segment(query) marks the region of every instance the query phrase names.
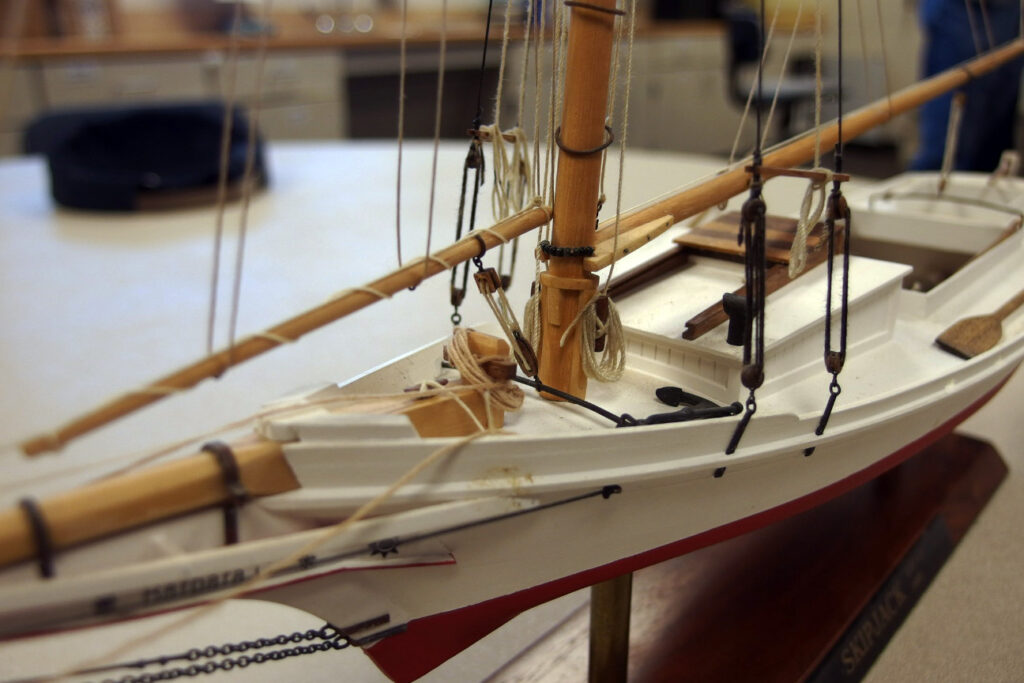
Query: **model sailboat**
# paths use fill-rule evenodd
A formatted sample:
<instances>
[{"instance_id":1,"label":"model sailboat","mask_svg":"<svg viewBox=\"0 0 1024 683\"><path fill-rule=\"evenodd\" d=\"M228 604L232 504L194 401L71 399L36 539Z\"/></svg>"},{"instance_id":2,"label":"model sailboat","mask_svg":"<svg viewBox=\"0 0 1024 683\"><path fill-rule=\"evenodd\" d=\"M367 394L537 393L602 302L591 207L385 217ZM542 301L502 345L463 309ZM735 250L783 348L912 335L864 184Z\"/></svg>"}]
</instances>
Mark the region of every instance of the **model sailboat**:
<instances>
[{"instance_id":1,"label":"model sailboat","mask_svg":"<svg viewBox=\"0 0 1024 683\"><path fill-rule=\"evenodd\" d=\"M1024 52L1019 41L843 118L843 123L809 133L696 187L659 200L594 230L614 22L613 1L571 2L557 186L552 207L536 206L154 383L23 446L27 453L56 447L130 409L138 408L418 283L554 219L540 286L540 340L530 343L502 301L502 279L479 265L479 290L495 300L500 324L492 334L464 330L350 382L268 406L246 442L209 444L195 455L0 512L0 636L16 636L87 625L241 595L299 606L334 625L326 641L359 644L395 680L411 680L523 609L586 585L674 556L810 507L881 473L948 431L994 394L1024 356L1024 325L1011 312L1024 286L1018 181L953 175L943 191L957 219L944 221L896 186L885 194L835 198L825 225L807 234L807 272L791 280L787 271L794 221L770 219L755 202L735 221L726 216L697 227L679 227L672 247L613 288L622 325L626 369L618 383L587 382L581 357L606 328L585 315L598 290L594 273L662 232L778 173L787 174L814 155ZM1005 326L999 339L966 361L933 344L936 337L960 318L997 311ZM138 538L172 517L182 553L140 552ZM914 288L933 267L936 241L959 258L956 268L926 289ZM256 533L247 519L271 514L274 532ZM917 178L913 192L931 191L938 178ZM822 335L834 332L822 373ZM872 251L862 256L858 235Z\"/></svg>"}]
</instances>

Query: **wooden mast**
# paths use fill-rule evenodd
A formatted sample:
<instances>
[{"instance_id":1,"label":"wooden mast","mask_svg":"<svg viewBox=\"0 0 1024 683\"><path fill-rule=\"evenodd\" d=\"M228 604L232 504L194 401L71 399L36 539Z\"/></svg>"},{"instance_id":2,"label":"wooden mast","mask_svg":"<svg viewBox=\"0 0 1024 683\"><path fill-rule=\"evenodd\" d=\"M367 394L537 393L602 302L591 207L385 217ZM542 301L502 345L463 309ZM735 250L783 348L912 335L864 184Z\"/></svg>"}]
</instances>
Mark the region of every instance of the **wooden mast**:
<instances>
[{"instance_id":1,"label":"wooden mast","mask_svg":"<svg viewBox=\"0 0 1024 683\"><path fill-rule=\"evenodd\" d=\"M615 0L590 0L585 3L565 3L571 7L569 26L563 111L559 139L558 171L554 203L553 248L570 248L593 246L600 177L601 151L606 142L605 120L615 17ZM547 272L541 275L541 294L542 336L539 352L540 378L545 384L580 397L585 395L587 380L582 368L580 345L581 325L577 322L562 344L562 338L596 290L597 277L586 271L582 255L551 255Z\"/></svg>"}]
</instances>

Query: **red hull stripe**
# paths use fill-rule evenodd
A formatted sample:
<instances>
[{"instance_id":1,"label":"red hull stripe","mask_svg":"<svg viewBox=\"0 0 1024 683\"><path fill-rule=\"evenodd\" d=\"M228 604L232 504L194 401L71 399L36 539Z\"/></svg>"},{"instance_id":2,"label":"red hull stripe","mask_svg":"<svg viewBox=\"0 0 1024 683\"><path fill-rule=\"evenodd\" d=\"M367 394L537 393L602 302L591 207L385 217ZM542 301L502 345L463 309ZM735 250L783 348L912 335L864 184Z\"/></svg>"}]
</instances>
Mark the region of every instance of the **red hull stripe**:
<instances>
[{"instance_id":1,"label":"red hull stripe","mask_svg":"<svg viewBox=\"0 0 1024 683\"><path fill-rule=\"evenodd\" d=\"M867 468L810 494L754 515L676 542L630 557L514 593L455 610L412 620L404 632L385 639L364 650L382 672L397 683L413 681L440 665L524 611L577 590L696 550L752 531L808 510L874 479L946 435L994 396L1010 378L1006 378L996 387L943 425Z\"/></svg>"}]
</instances>

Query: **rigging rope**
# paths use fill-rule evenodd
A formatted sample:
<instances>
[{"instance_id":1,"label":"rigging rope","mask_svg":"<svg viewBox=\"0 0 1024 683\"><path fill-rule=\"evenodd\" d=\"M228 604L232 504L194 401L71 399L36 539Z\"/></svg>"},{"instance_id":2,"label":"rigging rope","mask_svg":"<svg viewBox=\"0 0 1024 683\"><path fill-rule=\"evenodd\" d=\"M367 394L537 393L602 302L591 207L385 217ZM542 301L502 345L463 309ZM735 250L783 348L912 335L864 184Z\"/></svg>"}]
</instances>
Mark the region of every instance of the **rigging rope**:
<instances>
[{"instance_id":1,"label":"rigging rope","mask_svg":"<svg viewBox=\"0 0 1024 683\"><path fill-rule=\"evenodd\" d=\"M950 174L953 168L959 140L960 126L967 95L963 91L959 91L952 97L947 127L947 133L943 157L941 165L938 189L939 194L943 193L947 185Z\"/></svg>"},{"instance_id":2,"label":"rigging rope","mask_svg":"<svg viewBox=\"0 0 1024 683\"><path fill-rule=\"evenodd\" d=\"M403 152L407 64L407 52L408 0L402 0L401 18L400 61L398 108L397 155L396 184L396 211L395 216L396 238L396 251L398 266L402 267L401 230L401 207Z\"/></svg>"},{"instance_id":3,"label":"rigging rope","mask_svg":"<svg viewBox=\"0 0 1024 683\"><path fill-rule=\"evenodd\" d=\"M837 26L839 31L837 63L839 95L837 124L838 134L834 155L834 176L832 182L833 187L829 197L825 224L827 237L826 286L824 345L824 365L831 378L829 386L829 396L815 432L818 437L824 434L836 401L842 390L838 380L846 360L848 333L850 251L852 224L850 209L842 192L840 179L836 176L842 172L844 142L842 133L843 113L843 48L842 37L843 23L842 0L837 0L838 17ZM842 278L841 282L839 348L832 349L832 309L834 282L834 266L836 247L836 222L841 220L843 227ZM815 447L807 447L804 452L805 457L813 454Z\"/></svg>"},{"instance_id":4,"label":"rigging rope","mask_svg":"<svg viewBox=\"0 0 1024 683\"><path fill-rule=\"evenodd\" d=\"M441 33L439 51L439 61L436 96L435 119L433 142L433 151L428 214L427 220L428 222L425 252L425 258L430 256L436 191L437 172L441 127L441 119L443 99L445 66L447 49L447 28L448 0L442 0L441 27ZM427 274L428 261L424 260L424 278Z\"/></svg>"},{"instance_id":5,"label":"rigging rope","mask_svg":"<svg viewBox=\"0 0 1024 683\"><path fill-rule=\"evenodd\" d=\"M886 86L886 92L889 111L889 117L893 118L892 96L893 88L892 90L887 44L882 16L881 0L876 0L876 12L880 43L883 60L883 72Z\"/></svg>"},{"instance_id":6,"label":"rigging rope","mask_svg":"<svg viewBox=\"0 0 1024 683\"><path fill-rule=\"evenodd\" d=\"M983 51L977 31L977 28L973 12L970 7L971 0L964 0L964 5L967 16L970 31L976 54L980 55Z\"/></svg>"},{"instance_id":7,"label":"rigging rope","mask_svg":"<svg viewBox=\"0 0 1024 683\"><path fill-rule=\"evenodd\" d=\"M239 236L236 248L235 267L228 339L229 359L235 343L240 302L244 255L248 226L249 211L253 189L253 176L255 167L257 134L262 106L262 97L265 67L269 37L270 17L272 6L272 0L264 0L261 15L261 29L258 50L255 88L250 105L251 119L249 127L245 163L242 181L241 212L239 226Z\"/></svg>"},{"instance_id":8,"label":"rigging rope","mask_svg":"<svg viewBox=\"0 0 1024 683\"><path fill-rule=\"evenodd\" d=\"M227 183L232 130L236 98L237 65L239 52L239 40L242 4L237 2L233 15L229 40L229 53L224 96L224 109L218 173L215 226L208 314L206 351L208 355L213 354L220 267L220 258L222 247L224 227L224 217L227 201Z\"/></svg>"},{"instance_id":9,"label":"rigging rope","mask_svg":"<svg viewBox=\"0 0 1024 683\"><path fill-rule=\"evenodd\" d=\"M742 207L739 239L743 242L746 289L744 327L744 340L742 358L743 366L740 377L742 383L749 391L743 416L737 425L724 453L729 455L735 452L744 433L757 409L755 392L764 383L764 333L766 260L765 245L766 221L766 205L762 195L763 182L760 170L762 163L762 131L761 108L758 106L749 196ZM761 52L766 53L764 28L765 0L760 0ZM762 100L762 85L764 62L762 57L757 76L758 102Z\"/></svg>"},{"instance_id":10,"label":"rigging rope","mask_svg":"<svg viewBox=\"0 0 1024 683\"><path fill-rule=\"evenodd\" d=\"M815 137L813 171L825 174L824 180L811 180L806 188L794 238L790 250L788 268L788 276L793 279L806 268L807 253L807 238L820 219L825 207L826 197L826 187L832 180L833 172L821 166L821 119L823 92L822 65L823 43L822 18L820 0L816 4L815 70ZM819 193L818 203L812 212L813 194Z\"/></svg>"},{"instance_id":11,"label":"rigging rope","mask_svg":"<svg viewBox=\"0 0 1024 683\"><path fill-rule=\"evenodd\" d=\"M782 64L779 77L776 84L768 114L767 121L761 142L762 147L766 146L768 134L775 111L781 88L788 65L798 28L803 6L802 0L798 6L787 47L783 57ZM776 7L776 16L778 11L778 3Z\"/></svg>"},{"instance_id":12,"label":"rigging rope","mask_svg":"<svg viewBox=\"0 0 1024 683\"><path fill-rule=\"evenodd\" d=\"M765 41L764 28L764 14L762 6L760 28L760 56L758 64L758 76L751 83L743 113L740 119L726 167L731 167L735 161L735 158L746 122L756 93L760 102L760 74L764 67L767 56L767 46L770 42L774 33L776 23L782 2L776 4L768 34L767 42ZM756 139L760 142L760 125L758 125L758 132ZM758 106L758 118L760 114L760 106Z\"/></svg>"}]
</instances>

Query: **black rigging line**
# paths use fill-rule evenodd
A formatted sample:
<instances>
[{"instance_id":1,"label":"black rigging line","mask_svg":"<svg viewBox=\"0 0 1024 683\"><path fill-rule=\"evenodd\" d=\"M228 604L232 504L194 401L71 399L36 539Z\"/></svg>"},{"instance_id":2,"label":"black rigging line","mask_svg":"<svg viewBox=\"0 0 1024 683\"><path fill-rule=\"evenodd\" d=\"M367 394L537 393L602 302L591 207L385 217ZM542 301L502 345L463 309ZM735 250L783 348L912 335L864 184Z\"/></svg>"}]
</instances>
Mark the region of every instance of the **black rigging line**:
<instances>
[{"instance_id":1,"label":"black rigging line","mask_svg":"<svg viewBox=\"0 0 1024 683\"><path fill-rule=\"evenodd\" d=\"M827 237L826 289L824 344L824 362L826 370L831 376L828 399L814 434L820 436L824 433L836 402L842 390L838 380L846 360L848 329L850 249L852 225L851 212L841 189L841 181L835 177L829 199L825 224ZM832 349L832 312L836 225L837 221L842 222L843 254L840 310L839 349ZM842 105L843 95L842 0L837 0L838 13L837 26L839 33L837 44L838 95L837 138L834 157L835 174L841 173L843 145L842 124L843 120ZM811 456L816 448L811 446L804 450L804 456Z\"/></svg>"},{"instance_id":2,"label":"black rigging line","mask_svg":"<svg viewBox=\"0 0 1024 683\"><path fill-rule=\"evenodd\" d=\"M482 99L489 39L493 10L493 0L489 0L483 46L478 87L477 109L475 118L473 120L473 129L478 130L482 122Z\"/></svg>"},{"instance_id":3,"label":"black rigging line","mask_svg":"<svg viewBox=\"0 0 1024 683\"><path fill-rule=\"evenodd\" d=\"M469 219L469 232L475 229L479 190L484 183L485 175L485 165L482 142L480 136L483 112L483 95L489 39L493 10L493 0L489 0L479 77L476 115L473 119L470 132L470 145L464 164L456 227L456 242L462 237L468 178L471 170L475 171ZM451 319L453 325L458 326L462 320L459 308L465 297L467 289L469 266L468 262L463 264L461 282L461 287L457 287L457 267L452 268L450 286L450 302L453 308Z\"/></svg>"},{"instance_id":4,"label":"black rigging line","mask_svg":"<svg viewBox=\"0 0 1024 683\"><path fill-rule=\"evenodd\" d=\"M743 367L741 373L741 382L749 391L743 416L737 425L725 451L727 455L735 452L744 433L757 408L755 392L764 382L764 327L766 288L766 254L765 245L766 223L766 205L762 195L763 182L760 171L762 160L762 131L761 110L763 94L763 78L765 50L765 1L760 1L760 54L757 76L758 101L757 112L756 137L752 158L750 193L742 208L739 241L743 244L746 287L744 330Z\"/></svg>"}]
</instances>

